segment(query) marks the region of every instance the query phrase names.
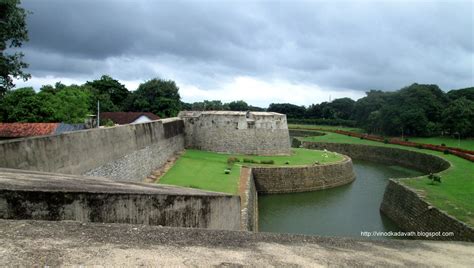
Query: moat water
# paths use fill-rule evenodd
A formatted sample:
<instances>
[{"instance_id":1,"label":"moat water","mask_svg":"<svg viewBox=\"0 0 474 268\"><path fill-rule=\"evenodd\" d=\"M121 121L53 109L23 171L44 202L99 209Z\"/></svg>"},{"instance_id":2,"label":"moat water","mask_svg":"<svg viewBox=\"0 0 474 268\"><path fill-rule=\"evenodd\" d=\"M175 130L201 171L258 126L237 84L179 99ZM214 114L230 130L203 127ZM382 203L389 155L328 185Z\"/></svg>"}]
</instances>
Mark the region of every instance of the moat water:
<instances>
[{"instance_id":1,"label":"moat water","mask_svg":"<svg viewBox=\"0 0 474 268\"><path fill-rule=\"evenodd\" d=\"M260 195L258 200L259 210L259 231L264 232L290 233L332 236L361 237L361 231L399 231L398 227L389 219L380 213L379 209L387 183L389 178L399 178L417 176L421 175L420 172L397 166L391 166L365 161L357 161L353 161L356 179L353 183L331 189L313 192L301 193L266 195Z\"/></svg>"}]
</instances>

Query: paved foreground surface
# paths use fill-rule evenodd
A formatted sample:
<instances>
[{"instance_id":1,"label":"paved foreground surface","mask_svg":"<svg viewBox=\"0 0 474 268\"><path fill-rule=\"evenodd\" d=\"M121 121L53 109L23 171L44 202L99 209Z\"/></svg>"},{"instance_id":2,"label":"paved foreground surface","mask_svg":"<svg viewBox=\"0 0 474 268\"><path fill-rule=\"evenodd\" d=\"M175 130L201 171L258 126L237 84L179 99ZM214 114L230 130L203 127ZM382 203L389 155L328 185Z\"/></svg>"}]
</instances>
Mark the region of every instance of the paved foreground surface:
<instances>
[{"instance_id":1,"label":"paved foreground surface","mask_svg":"<svg viewBox=\"0 0 474 268\"><path fill-rule=\"evenodd\" d=\"M119 266L117 265L134 266L142 265L151 266L239 266L243 265L258 266L329 266L333 265L354 266L460 266L472 267L474 263L474 243L456 242L402 241L377 241L358 239L334 238L326 238L310 236L260 233L173 228L119 224L83 224L75 222L19 221L0 220L0 263L4 266L22 265L20 266L96 265Z\"/></svg>"}]
</instances>

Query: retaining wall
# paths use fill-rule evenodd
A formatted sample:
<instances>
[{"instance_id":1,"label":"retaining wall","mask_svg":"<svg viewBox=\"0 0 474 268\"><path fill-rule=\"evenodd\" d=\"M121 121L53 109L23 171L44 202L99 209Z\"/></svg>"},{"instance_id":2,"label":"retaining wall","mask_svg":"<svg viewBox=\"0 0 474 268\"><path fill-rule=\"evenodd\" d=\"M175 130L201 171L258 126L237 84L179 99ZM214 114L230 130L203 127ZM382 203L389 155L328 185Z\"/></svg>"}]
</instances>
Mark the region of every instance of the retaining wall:
<instances>
[{"instance_id":1,"label":"retaining wall","mask_svg":"<svg viewBox=\"0 0 474 268\"><path fill-rule=\"evenodd\" d=\"M115 179L141 181L154 169L164 164L170 156L184 148L184 125L181 119L173 118L145 123L119 126L108 128L92 129L48 136L34 137L0 142L0 167L70 174L82 174L102 176Z\"/></svg>"},{"instance_id":2,"label":"retaining wall","mask_svg":"<svg viewBox=\"0 0 474 268\"><path fill-rule=\"evenodd\" d=\"M394 180L390 180L385 192L383 200L380 209L387 216L397 223L400 228L407 231L424 232L454 232L454 236L443 236L423 237L417 236L418 239L424 238L434 240L445 240L474 241L474 229L450 216L444 212L431 205L420 197L417 193L398 182Z\"/></svg>"},{"instance_id":3,"label":"retaining wall","mask_svg":"<svg viewBox=\"0 0 474 268\"><path fill-rule=\"evenodd\" d=\"M251 168L243 167L241 169L239 187L239 193L241 201L241 230L247 231L251 231L258 232L258 196Z\"/></svg>"},{"instance_id":4,"label":"retaining wall","mask_svg":"<svg viewBox=\"0 0 474 268\"><path fill-rule=\"evenodd\" d=\"M359 159L382 163L388 163L392 165L398 165L428 173L437 173L450 167L450 163L442 158L437 156L423 153L395 148L375 146L355 144L325 143L302 141L301 145L305 148L322 150L326 149L329 151L337 152L349 156L353 159Z\"/></svg>"},{"instance_id":5,"label":"retaining wall","mask_svg":"<svg viewBox=\"0 0 474 268\"><path fill-rule=\"evenodd\" d=\"M352 182L355 178L351 158L344 156L344 160L334 163L319 165L298 166L280 167L251 167L257 190L260 193L281 193L302 192L326 189L346 184Z\"/></svg>"}]
</instances>

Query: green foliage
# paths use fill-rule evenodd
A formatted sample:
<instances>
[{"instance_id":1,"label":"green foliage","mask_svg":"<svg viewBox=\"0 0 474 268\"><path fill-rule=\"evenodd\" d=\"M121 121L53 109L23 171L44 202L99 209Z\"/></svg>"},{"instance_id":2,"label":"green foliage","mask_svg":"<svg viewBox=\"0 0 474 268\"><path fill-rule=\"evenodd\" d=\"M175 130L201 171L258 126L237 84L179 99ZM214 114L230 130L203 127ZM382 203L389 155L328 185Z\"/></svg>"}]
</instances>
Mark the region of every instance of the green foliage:
<instances>
[{"instance_id":1,"label":"green foliage","mask_svg":"<svg viewBox=\"0 0 474 268\"><path fill-rule=\"evenodd\" d=\"M445 129L452 134L456 133L462 136L470 136L474 135L474 101L471 101L464 97L461 97L451 102L446 109L442 112L444 130Z\"/></svg>"},{"instance_id":2,"label":"green foliage","mask_svg":"<svg viewBox=\"0 0 474 268\"><path fill-rule=\"evenodd\" d=\"M228 158L227 159L227 163L229 164L233 164L237 162L240 162L239 158L235 157L230 157Z\"/></svg>"},{"instance_id":3,"label":"green foliage","mask_svg":"<svg viewBox=\"0 0 474 268\"><path fill-rule=\"evenodd\" d=\"M260 164L274 164L275 163L274 160L262 160L261 159Z\"/></svg>"},{"instance_id":4,"label":"green foliage","mask_svg":"<svg viewBox=\"0 0 474 268\"><path fill-rule=\"evenodd\" d=\"M174 81L169 80L167 81L159 79L153 79L139 85L139 87L132 95L129 110L134 111L151 112L165 118L166 117L173 117L177 115L181 108L181 104L179 90Z\"/></svg>"},{"instance_id":5,"label":"green foliage","mask_svg":"<svg viewBox=\"0 0 474 268\"><path fill-rule=\"evenodd\" d=\"M252 159L248 158L243 158L243 162L246 163L258 163L258 162Z\"/></svg>"},{"instance_id":6,"label":"green foliage","mask_svg":"<svg viewBox=\"0 0 474 268\"><path fill-rule=\"evenodd\" d=\"M14 87L13 80L12 78L20 78L26 81L26 80L32 76L22 70L28 67L28 64L22 61L24 54L20 52L16 52L12 54L6 54L5 51L8 48L18 48L22 46L24 42L28 41L28 33L26 25L26 15L27 13L23 8L19 7L21 1L17 0L2 0L0 3L0 81L0 99L10 89Z\"/></svg>"},{"instance_id":7,"label":"green foliage","mask_svg":"<svg viewBox=\"0 0 474 268\"><path fill-rule=\"evenodd\" d=\"M100 79L91 81L84 84L89 87L92 95L91 102L90 110L95 110L96 104L99 99L101 108L100 107L101 112L105 112L124 111L126 108L127 101L129 97L130 93L126 87L118 81L107 75L103 75Z\"/></svg>"},{"instance_id":8,"label":"green foliage","mask_svg":"<svg viewBox=\"0 0 474 268\"><path fill-rule=\"evenodd\" d=\"M446 149L442 151L444 152L443 153L447 155L448 154L450 154L450 151L447 149Z\"/></svg>"},{"instance_id":9,"label":"green foliage","mask_svg":"<svg viewBox=\"0 0 474 268\"><path fill-rule=\"evenodd\" d=\"M225 169L224 172L226 174L230 174L231 172L231 170L229 169Z\"/></svg>"},{"instance_id":10,"label":"green foliage","mask_svg":"<svg viewBox=\"0 0 474 268\"><path fill-rule=\"evenodd\" d=\"M386 144L390 143L389 142L389 141L386 137L383 142Z\"/></svg>"},{"instance_id":11,"label":"green foliage","mask_svg":"<svg viewBox=\"0 0 474 268\"><path fill-rule=\"evenodd\" d=\"M244 101L240 100L241 101L235 101L228 103L228 110L233 111L245 111L249 110L249 108L248 104Z\"/></svg>"},{"instance_id":12,"label":"green foliage","mask_svg":"<svg viewBox=\"0 0 474 268\"><path fill-rule=\"evenodd\" d=\"M267 111L271 112L275 112L279 113L286 114L288 118L302 118L304 117L306 112L306 108L303 106L298 106L293 104L287 103L271 103L268 108Z\"/></svg>"},{"instance_id":13,"label":"green foliage","mask_svg":"<svg viewBox=\"0 0 474 268\"><path fill-rule=\"evenodd\" d=\"M115 126L115 124L112 120L108 118L109 119L107 119L104 121L100 120L102 121L101 124L102 125L107 127L111 127Z\"/></svg>"},{"instance_id":14,"label":"green foliage","mask_svg":"<svg viewBox=\"0 0 474 268\"><path fill-rule=\"evenodd\" d=\"M430 184L441 183L441 176L440 176L436 174L430 173L428 176L428 178L431 182L432 183Z\"/></svg>"},{"instance_id":15,"label":"green foliage","mask_svg":"<svg viewBox=\"0 0 474 268\"><path fill-rule=\"evenodd\" d=\"M44 106L40 97L36 93L32 87L28 87L26 88L20 88L16 90L8 91L4 97L4 98L0 100L0 113L2 122L43 122L43 116L49 117L52 112L48 110L49 108Z\"/></svg>"},{"instance_id":16,"label":"green foliage","mask_svg":"<svg viewBox=\"0 0 474 268\"><path fill-rule=\"evenodd\" d=\"M89 112L88 105L90 96L89 92L82 87L74 85L62 87L60 83L59 88L47 87L42 87L47 90L37 93L31 88L22 88L15 90L9 91L0 102L1 106L0 110L1 120L4 122L53 122L76 123L83 123Z\"/></svg>"}]
</instances>

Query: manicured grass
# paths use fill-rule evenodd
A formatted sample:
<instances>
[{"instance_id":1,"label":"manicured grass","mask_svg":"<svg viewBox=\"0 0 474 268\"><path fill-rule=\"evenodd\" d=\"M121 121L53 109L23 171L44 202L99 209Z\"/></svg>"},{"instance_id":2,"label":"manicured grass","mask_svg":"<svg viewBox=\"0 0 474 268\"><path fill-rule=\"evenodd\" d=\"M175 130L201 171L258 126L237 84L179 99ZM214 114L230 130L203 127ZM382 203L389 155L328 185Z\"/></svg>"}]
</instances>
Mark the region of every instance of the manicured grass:
<instances>
[{"instance_id":1,"label":"manicured grass","mask_svg":"<svg viewBox=\"0 0 474 268\"><path fill-rule=\"evenodd\" d=\"M446 155L441 152L414 148L397 145L387 144L366 140L334 133L327 132L325 136L307 137L304 140L319 142L329 142L342 143L363 144L399 148L407 150L417 151L442 157L449 161L452 167L440 173L442 180L441 184L432 185L426 176L416 178L402 179L403 183L415 189L423 192L427 201L458 219L465 222L470 226L474 226L474 163L453 155Z\"/></svg>"},{"instance_id":2,"label":"manicured grass","mask_svg":"<svg viewBox=\"0 0 474 268\"><path fill-rule=\"evenodd\" d=\"M420 143L430 144L437 145L445 144L445 146L462 148L463 149L474 150L474 139L463 139L459 140L455 138L447 137L440 137L418 138L412 137L414 138L409 138L409 141Z\"/></svg>"},{"instance_id":3,"label":"manicured grass","mask_svg":"<svg viewBox=\"0 0 474 268\"><path fill-rule=\"evenodd\" d=\"M238 189L238 184L240 172L240 166L245 165L251 166L256 164L242 163L243 158L248 158L256 161L267 160L274 160L275 164L259 164L257 165L271 167L280 166L313 164L316 160L322 164L342 160L342 156L334 153L298 148L299 149L292 149L292 155L288 156L256 156L234 155L195 150L188 150L180 157L172 168L160 179L160 183L175 185L225 193L236 194ZM224 171L228 165L226 160L230 157L237 157L241 162L235 163L232 167L230 174L225 174ZM289 164L285 164L288 160Z\"/></svg>"},{"instance_id":4,"label":"manicured grass","mask_svg":"<svg viewBox=\"0 0 474 268\"><path fill-rule=\"evenodd\" d=\"M354 127L332 126L324 125L314 125L296 124L288 124L288 128L291 129L305 129L312 130L310 129L319 130L340 130L356 132L360 133L364 133L364 130Z\"/></svg>"}]
</instances>

